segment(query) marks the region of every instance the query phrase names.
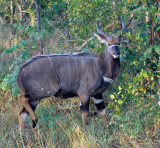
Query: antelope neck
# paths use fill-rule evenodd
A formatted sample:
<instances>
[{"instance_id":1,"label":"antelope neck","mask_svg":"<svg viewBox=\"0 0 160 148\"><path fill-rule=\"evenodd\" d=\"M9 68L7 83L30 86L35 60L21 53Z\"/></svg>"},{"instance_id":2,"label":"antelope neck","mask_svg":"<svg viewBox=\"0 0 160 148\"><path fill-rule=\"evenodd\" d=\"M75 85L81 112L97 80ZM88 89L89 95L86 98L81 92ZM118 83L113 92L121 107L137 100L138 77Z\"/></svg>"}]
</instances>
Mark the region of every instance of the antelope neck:
<instances>
[{"instance_id":1,"label":"antelope neck","mask_svg":"<svg viewBox=\"0 0 160 148\"><path fill-rule=\"evenodd\" d=\"M114 79L118 76L120 67L120 61L119 57L115 59L115 58L112 57L112 55L110 55L107 48L106 49L106 50L100 54L99 59L99 61L101 69L103 76L111 79Z\"/></svg>"}]
</instances>

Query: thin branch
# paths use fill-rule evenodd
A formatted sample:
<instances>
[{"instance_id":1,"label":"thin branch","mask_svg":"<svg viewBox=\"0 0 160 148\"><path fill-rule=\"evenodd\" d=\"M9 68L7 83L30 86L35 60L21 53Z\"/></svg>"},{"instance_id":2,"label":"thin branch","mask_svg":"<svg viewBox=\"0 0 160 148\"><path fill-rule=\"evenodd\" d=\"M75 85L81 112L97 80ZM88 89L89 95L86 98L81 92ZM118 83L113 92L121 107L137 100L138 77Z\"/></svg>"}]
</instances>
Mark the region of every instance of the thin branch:
<instances>
[{"instance_id":1,"label":"thin branch","mask_svg":"<svg viewBox=\"0 0 160 148\"><path fill-rule=\"evenodd\" d=\"M10 24L13 25L13 0L10 1L10 5L11 17Z\"/></svg>"},{"instance_id":2,"label":"thin branch","mask_svg":"<svg viewBox=\"0 0 160 148\"><path fill-rule=\"evenodd\" d=\"M113 21L113 23L106 26L105 29L106 30L107 30L113 27L114 25L115 27L115 23ZM118 21L117 20L117 22L118 22Z\"/></svg>"},{"instance_id":3,"label":"thin branch","mask_svg":"<svg viewBox=\"0 0 160 148\"><path fill-rule=\"evenodd\" d=\"M56 43L60 43L71 42L75 42L86 41L82 39L78 39L76 40L69 40L59 41L55 41Z\"/></svg>"},{"instance_id":4,"label":"thin branch","mask_svg":"<svg viewBox=\"0 0 160 148\"><path fill-rule=\"evenodd\" d=\"M93 23L91 21L90 17L86 12L83 6L82 8L83 10L85 15L86 15L87 18L89 22L93 29Z\"/></svg>"},{"instance_id":5,"label":"thin branch","mask_svg":"<svg viewBox=\"0 0 160 148\"><path fill-rule=\"evenodd\" d=\"M130 12L131 11L140 7L140 5L141 7L143 3L140 1L137 5L130 8Z\"/></svg>"},{"instance_id":6,"label":"thin branch","mask_svg":"<svg viewBox=\"0 0 160 148\"><path fill-rule=\"evenodd\" d=\"M80 52L87 44L89 42L93 39L93 36L91 37L84 42L81 46L76 49L76 52Z\"/></svg>"},{"instance_id":7,"label":"thin branch","mask_svg":"<svg viewBox=\"0 0 160 148\"><path fill-rule=\"evenodd\" d=\"M115 26L115 22L113 22L113 23L106 26L105 29L106 30L107 30ZM135 15L131 15L127 24L126 25L127 28L130 24L134 16ZM117 19L116 23L119 23Z\"/></svg>"},{"instance_id":8,"label":"thin branch","mask_svg":"<svg viewBox=\"0 0 160 148\"><path fill-rule=\"evenodd\" d=\"M0 14L0 22L1 20L2 24L6 24L5 18L4 20L3 18Z\"/></svg>"},{"instance_id":9,"label":"thin branch","mask_svg":"<svg viewBox=\"0 0 160 148\"><path fill-rule=\"evenodd\" d=\"M127 28L130 24L134 16L133 14L132 14L129 19L128 24L127 22L126 26Z\"/></svg>"},{"instance_id":10,"label":"thin branch","mask_svg":"<svg viewBox=\"0 0 160 148\"><path fill-rule=\"evenodd\" d=\"M22 25L23 16L22 12L22 8L20 4L17 3L17 5L20 15L20 21Z\"/></svg>"},{"instance_id":11,"label":"thin branch","mask_svg":"<svg viewBox=\"0 0 160 148\"><path fill-rule=\"evenodd\" d=\"M34 0L35 2L36 12L36 16L37 30L40 31L41 30L40 19L40 7L38 3L38 0Z\"/></svg>"}]
</instances>

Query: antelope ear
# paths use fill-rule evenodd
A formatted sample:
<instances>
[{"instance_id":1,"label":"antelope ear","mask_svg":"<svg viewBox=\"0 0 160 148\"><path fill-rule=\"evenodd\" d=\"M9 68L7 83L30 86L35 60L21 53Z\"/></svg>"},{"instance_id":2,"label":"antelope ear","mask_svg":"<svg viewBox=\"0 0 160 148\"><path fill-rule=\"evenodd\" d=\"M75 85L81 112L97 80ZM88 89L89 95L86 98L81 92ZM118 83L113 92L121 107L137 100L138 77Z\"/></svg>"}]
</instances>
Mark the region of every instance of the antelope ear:
<instances>
[{"instance_id":1,"label":"antelope ear","mask_svg":"<svg viewBox=\"0 0 160 148\"><path fill-rule=\"evenodd\" d=\"M126 37L122 35L116 35L117 38L119 38L119 41L122 42L126 41Z\"/></svg>"},{"instance_id":2,"label":"antelope ear","mask_svg":"<svg viewBox=\"0 0 160 148\"><path fill-rule=\"evenodd\" d=\"M105 36L98 34L94 33L95 37L96 36L100 43L104 43L107 44L107 41Z\"/></svg>"},{"instance_id":3,"label":"antelope ear","mask_svg":"<svg viewBox=\"0 0 160 148\"><path fill-rule=\"evenodd\" d=\"M119 35L120 41L121 42L125 42L126 40L126 36L122 35Z\"/></svg>"}]
</instances>

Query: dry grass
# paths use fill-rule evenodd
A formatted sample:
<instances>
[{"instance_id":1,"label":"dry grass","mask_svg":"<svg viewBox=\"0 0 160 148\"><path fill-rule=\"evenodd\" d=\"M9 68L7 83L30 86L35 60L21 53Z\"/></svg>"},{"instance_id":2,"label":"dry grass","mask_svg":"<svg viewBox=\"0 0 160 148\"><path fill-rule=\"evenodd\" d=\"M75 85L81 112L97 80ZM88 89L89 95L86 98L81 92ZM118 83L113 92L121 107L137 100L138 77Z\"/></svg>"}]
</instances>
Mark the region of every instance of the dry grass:
<instances>
[{"instance_id":1,"label":"dry grass","mask_svg":"<svg viewBox=\"0 0 160 148\"><path fill-rule=\"evenodd\" d=\"M153 137L153 133L150 137L143 137L142 133L138 133L140 138L136 137L135 132L137 124L138 126L138 121L134 123L136 125L130 130L134 133L127 133L130 131L127 127L127 123L125 127L120 127L114 124L110 124L109 131L106 131L104 127L103 121L100 116L88 117L88 124L86 128L83 128L81 122L81 117L80 112L77 106L78 102L77 98L73 99L65 100L57 100L57 104L56 113L55 110L54 105L50 99L46 99L41 102L38 106L36 112L39 118L38 126L34 129L31 128L31 121L30 117L27 117L26 124L26 133L21 135L18 126L18 118L17 114L20 107L16 100L7 107L2 109L0 114L1 118L0 125L0 147L43 147L48 148L52 147L61 148L71 147L76 148L92 148L115 147L115 148L122 147L138 147L145 146L150 147L155 146L153 147L159 146L157 134L155 133ZM154 143L152 139L155 138ZM146 141L150 141L147 144Z\"/></svg>"},{"instance_id":2,"label":"dry grass","mask_svg":"<svg viewBox=\"0 0 160 148\"><path fill-rule=\"evenodd\" d=\"M0 145L3 147L58 147L96 147L100 147L100 144L95 140L97 139L92 136L88 130L90 130L89 126L85 129L81 127L81 123L80 114L76 108L77 100L74 101L74 106L72 101L69 102L72 104L69 110L68 106L65 106L65 109L61 109L59 104L56 114L55 114L54 110L55 111L54 107L49 100L44 100L39 106L37 110L37 113L39 117L39 121L38 126L34 129L31 128L30 123L31 121L29 116L26 122L26 133L22 135L20 133L18 126L18 118L17 113L20 108L18 104L19 103L11 103L10 106L5 109L2 110L0 116L1 116L0 133L1 133L0 137L1 141ZM95 123L93 119L92 120L93 128L95 127ZM64 101L62 101L61 104L62 106ZM48 106L48 108L45 107Z\"/></svg>"}]
</instances>

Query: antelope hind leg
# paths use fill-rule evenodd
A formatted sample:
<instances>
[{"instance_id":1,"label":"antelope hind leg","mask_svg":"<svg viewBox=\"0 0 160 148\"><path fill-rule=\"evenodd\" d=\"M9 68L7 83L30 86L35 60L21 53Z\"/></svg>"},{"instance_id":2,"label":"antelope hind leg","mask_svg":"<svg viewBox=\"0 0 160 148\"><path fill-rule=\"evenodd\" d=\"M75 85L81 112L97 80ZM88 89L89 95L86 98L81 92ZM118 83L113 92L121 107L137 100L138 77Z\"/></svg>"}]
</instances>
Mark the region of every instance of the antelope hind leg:
<instances>
[{"instance_id":1,"label":"antelope hind leg","mask_svg":"<svg viewBox=\"0 0 160 148\"><path fill-rule=\"evenodd\" d=\"M24 107L19 111L18 115L19 121L20 131L24 131L25 129L25 120L28 114L25 109Z\"/></svg>"},{"instance_id":2,"label":"antelope hind leg","mask_svg":"<svg viewBox=\"0 0 160 148\"><path fill-rule=\"evenodd\" d=\"M36 124L38 120L38 118L34 111L33 110L28 102L29 100L29 98L27 98L26 99L25 94L19 94L18 96L18 100L23 106L29 114L35 123ZM21 122L21 126L23 126L23 123ZM20 120L18 121L22 121L21 120L21 117L19 118Z\"/></svg>"}]
</instances>

